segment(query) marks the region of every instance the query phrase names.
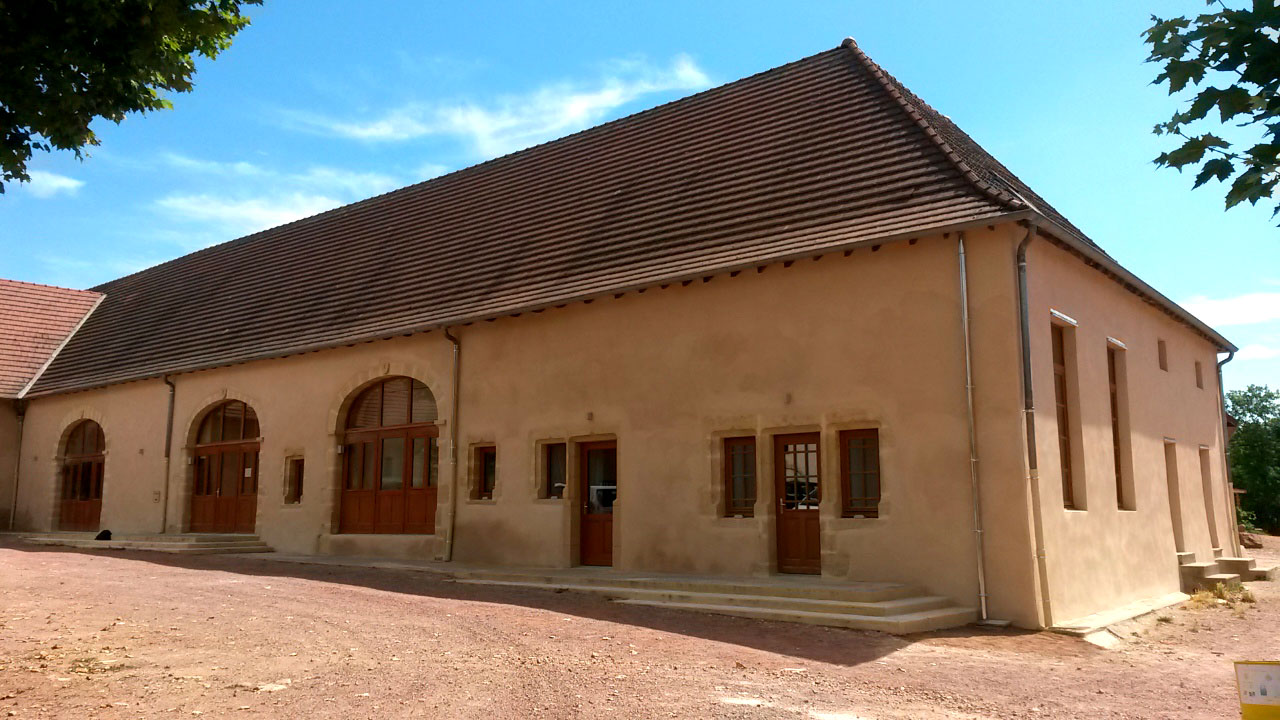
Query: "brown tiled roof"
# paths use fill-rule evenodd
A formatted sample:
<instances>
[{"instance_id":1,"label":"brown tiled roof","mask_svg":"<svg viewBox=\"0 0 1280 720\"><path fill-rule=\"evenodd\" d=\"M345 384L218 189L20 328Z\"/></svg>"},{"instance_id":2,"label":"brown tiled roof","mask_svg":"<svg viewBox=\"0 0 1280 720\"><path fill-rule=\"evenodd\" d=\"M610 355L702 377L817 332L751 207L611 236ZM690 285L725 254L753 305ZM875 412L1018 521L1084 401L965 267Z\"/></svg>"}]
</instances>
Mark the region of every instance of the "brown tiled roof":
<instances>
[{"instance_id":1,"label":"brown tiled roof","mask_svg":"<svg viewBox=\"0 0 1280 720\"><path fill-rule=\"evenodd\" d=\"M1035 205L1040 212L1055 213L969 138L873 64L851 43L829 51L533 148L435 179L203 250L100 286L107 297L34 386L34 394L77 389L400 335L847 245L855 242L991 219Z\"/></svg>"},{"instance_id":2,"label":"brown tiled roof","mask_svg":"<svg viewBox=\"0 0 1280 720\"><path fill-rule=\"evenodd\" d=\"M0 279L0 398L14 398L37 374L76 326L102 296L97 292L78 290Z\"/></svg>"}]
</instances>

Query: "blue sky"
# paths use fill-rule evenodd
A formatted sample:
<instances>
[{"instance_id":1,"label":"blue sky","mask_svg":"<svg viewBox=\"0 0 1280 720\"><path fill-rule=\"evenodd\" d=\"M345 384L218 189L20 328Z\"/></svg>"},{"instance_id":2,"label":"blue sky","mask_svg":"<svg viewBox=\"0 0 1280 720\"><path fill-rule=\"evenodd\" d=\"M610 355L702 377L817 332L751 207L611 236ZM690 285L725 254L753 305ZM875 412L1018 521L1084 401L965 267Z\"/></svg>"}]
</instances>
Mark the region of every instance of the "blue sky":
<instances>
[{"instance_id":1,"label":"blue sky","mask_svg":"<svg viewBox=\"0 0 1280 720\"><path fill-rule=\"evenodd\" d=\"M1140 36L1150 16L1200 12L1203 2L840 2L596 2L456 3L269 0L224 56L201 64L194 93L175 97L175 110L95 126L103 142L83 164L69 154L37 155L31 166L33 182L0 195L0 277L75 287L90 286L190 251L456 169L828 49L850 34L878 62L956 122L1131 270L1223 332L1243 349L1225 370L1228 389L1258 382L1280 388L1280 234L1263 207L1224 211L1217 187L1191 191L1192 176L1155 168L1149 161L1168 146L1149 129L1170 114L1176 102L1155 86Z\"/></svg>"}]
</instances>

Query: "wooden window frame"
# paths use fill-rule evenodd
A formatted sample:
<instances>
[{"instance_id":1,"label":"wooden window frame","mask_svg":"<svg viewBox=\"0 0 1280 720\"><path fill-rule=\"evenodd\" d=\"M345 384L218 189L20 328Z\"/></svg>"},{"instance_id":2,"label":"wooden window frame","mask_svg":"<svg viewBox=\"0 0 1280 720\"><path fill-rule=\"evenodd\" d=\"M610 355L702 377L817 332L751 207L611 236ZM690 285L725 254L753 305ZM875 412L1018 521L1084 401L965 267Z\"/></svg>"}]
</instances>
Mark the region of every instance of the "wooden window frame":
<instances>
[{"instance_id":1,"label":"wooden window frame","mask_svg":"<svg viewBox=\"0 0 1280 720\"><path fill-rule=\"evenodd\" d=\"M497 450L496 445L481 445L473 448L472 454L475 472L472 495L473 500L492 500L496 489L497 477ZM493 468L492 486L486 487L485 466L487 458L492 458Z\"/></svg>"},{"instance_id":2,"label":"wooden window frame","mask_svg":"<svg viewBox=\"0 0 1280 720\"><path fill-rule=\"evenodd\" d=\"M410 428L437 424L439 420L437 403L430 387L413 377L403 375L387 376L370 384L357 392L348 405L344 427L347 432L359 432L369 430L381 430L397 428ZM390 425L384 425L386 398L386 384L403 380L409 380L409 392L406 412L409 422ZM378 415L377 424L373 425L359 426L353 424L356 414L352 412L367 395L375 391L379 393ZM434 417L428 420L414 421L414 400L413 395L417 384L426 389Z\"/></svg>"},{"instance_id":3,"label":"wooden window frame","mask_svg":"<svg viewBox=\"0 0 1280 720\"><path fill-rule=\"evenodd\" d=\"M722 438L722 475L724 498L724 516L734 518L754 518L754 509L758 493L758 455L756 438L752 436L735 436ZM744 485L749 484L749 495L737 498L734 490L736 477L734 473L733 458L735 450L740 449L751 460L748 467L749 476L743 475Z\"/></svg>"},{"instance_id":4,"label":"wooden window frame","mask_svg":"<svg viewBox=\"0 0 1280 720\"><path fill-rule=\"evenodd\" d=\"M1079 446L1079 434L1076 430L1076 422L1079 416L1078 405L1074 400L1077 380L1075 361L1075 327L1051 321L1051 359L1053 371L1056 428L1057 432L1063 504L1064 509L1082 511L1087 509L1086 495L1084 491L1082 469L1077 461L1076 452Z\"/></svg>"},{"instance_id":5,"label":"wooden window frame","mask_svg":"<svg viewBox=\"0 0 1280 720\"><path fill-rule=\"evenodd\" d=\"M1133 483L1130 450L1131 437L1128 420L1127 361L1125 350L1108 342L1107 349L1107 363L1109 400L1117 508L1123 511L1131 511L1136 509L1135 489Z\"/></svg>"},{"instance_id":6,"label":"wooden window frame","mask_svg":"<svg viewBox=\"0 0 1280 720\"><path fill-rule=\"evenodd\" d=\"M539 462L540 478L539 499L562 500L567 492L569 476L569 444L564 441L549 441L541 444L539 450ZM560 448L563 455L561 459L561 476L558 490L553 482L551 461L553 448Z\"/></svg>"},{"instance_id":7,"label":"wooden window frame","mask_svg":"<svg viewBox=\"0 0 1280 720\"><path fill-rule=\"evenodd\" d=\"M879 505L882 499L883 488L882 481L883 476L880 458L879 428L863 428L840 431L839 436L841 495L841 516L847 518L865 518L870 519L880 517ZM875 460L874 470L858 470L861 475L875 478L876 491L874 495L860 496L852 496L853 470L850 466L849 459L851 442L871 440L870 449L874 452ZM862 487L866 487L865 477Z\"/></svg>"},{"instance_id":8,"label":"wooden window frame","mask_svg":"<svg viewBox=\"0 0 1280 720\"><path fill-rule=\"evenodd\" d=\"M286 474L284 486L284 505L296 505L301 504L304 491L305 467L305 458L301 456L292 456L285 459Z\"/></svg>"}]
</instances>

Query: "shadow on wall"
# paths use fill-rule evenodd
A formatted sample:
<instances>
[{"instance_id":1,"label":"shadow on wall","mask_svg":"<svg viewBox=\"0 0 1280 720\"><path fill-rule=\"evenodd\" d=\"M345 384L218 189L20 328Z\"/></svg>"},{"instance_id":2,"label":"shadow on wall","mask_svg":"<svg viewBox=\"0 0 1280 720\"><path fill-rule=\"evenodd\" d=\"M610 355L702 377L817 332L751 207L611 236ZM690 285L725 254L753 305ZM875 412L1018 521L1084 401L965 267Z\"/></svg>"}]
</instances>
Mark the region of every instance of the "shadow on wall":
<instances>
[{"instance_id":1,"label":"shadow on wall","mask_svg":"<svg viewBox=\"0 0 1280 720\"><path fill-rule=\"evenodd\" d=\"M259 577L285 577L317 582L350 585L379 591L441 599L513 605L583 618L628 625L736 645L818 662L849 666L875 661L927 637L989 637L994 631L962 628L900 637L876 632L766 621L677 610L621 605L592 594L547 590L537 590L456 583L430 571L315 565L266 560L249 556L206 555L202 556L183 556L141 551L86 550L30 545L15 540L0 540L0 548L32 553L101 555L187 570L207 570ZM1006 630L997 634L1033 634L1029 631Z\"/></svg>"}]
</instances>

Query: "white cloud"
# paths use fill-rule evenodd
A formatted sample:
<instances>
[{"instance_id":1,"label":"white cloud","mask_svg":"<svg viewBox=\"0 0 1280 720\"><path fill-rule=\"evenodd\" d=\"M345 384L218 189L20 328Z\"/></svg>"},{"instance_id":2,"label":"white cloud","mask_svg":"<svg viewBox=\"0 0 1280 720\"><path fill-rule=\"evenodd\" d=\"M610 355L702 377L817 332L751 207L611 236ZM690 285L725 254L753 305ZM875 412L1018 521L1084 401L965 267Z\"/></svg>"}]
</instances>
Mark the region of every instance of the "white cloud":
<instances>
[{"instance_id":1,"label":"white cloud","mask_svg":"<svg viewBox=\"0 0 1280 720\"><path fill-rule=\"evenodd\" d=\"M1194 315L1211 326L1221 327L1262 323L1280 320L1280 292L1254 292L1226 298L1212 299L1202 296L1196 296L1188 299L1181 305Z\"/></svg>"},{"instance_id":2,"label":"white cloud","mask_svg":"<svg viewBox=\"0 0 1280 720\"><path fill-rule=\"evenodd\" d=\"M329 196L295 192L262 196L232 197L215 194L174 194L163 197L156 202L156 207L181 220L200 223L215 223L236 234L245 234L280 225L337 207L342 204L342 200Z\"/></svg>"},{"instance_id":3,"label":"white cloud","mask_svg":"<svg viewBox=\"0 0 1280 720\"><path fill-rule=\"evenodd\" d=\"M317 165L300 172L283 172L246 161L225 162L199 159L169 152L161 159L173 168L218 178L217 189L200 192L173 192L158 199L153 206L176 220L204 226L205 231L192 234L193 242L182 242L186 246L201 246L286 223L391 190L405 184L396 178L382 173L354 171Z\"/></svg>"},{"instance_id":4,"label":"white cloud","mask_svg":"<svg viewBox=\"0 0 1280 720\"><path fill-rule=\"evenodd\" d=\"M679 55L665 69L636 60L610 62L605 76L594 84L562 82L524 94L502 96L486 104L468 102L452 104L412 103L388 111L378 117L361 120L340 120L306 113L292 113L287 118L307 129L350 139L374 142L403 141L431 135L457 136L471 144L475 152L484 157L493 157L531 146L599 123L613 111L646 95L662 92L701 90L712 84L709 78L688 55Z\"/></svg>"},{"instance_id":5,"label":"white cloud","mask_svg":"<svg viewBox=\"0 0 1280 720\"><path fill-rule=\"evenodd\" d=\"M33 170L28 172L30 180L26 185L26 190L31 194L39 198L49 198L61 192L74 195L85 183L80 180L49 172L37 170Z\"/></svg>"},{"instance_id":6,"label":"white cloud","mask_svg":"<svg viewBox=\"0 0 1280 720\"><path fill-rule=\"evenodd\" d=\"M1280 358L1280 348L1267 346L1260 344L1250 344L1240 348L1236 355L1236 359L1247 360L1266 360Z\"/></svg>"}]
</instances>

